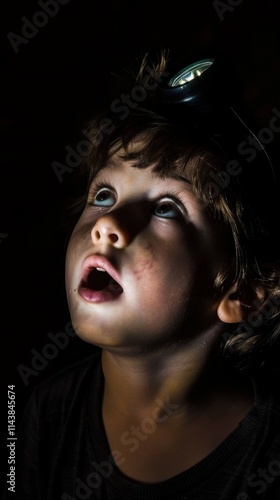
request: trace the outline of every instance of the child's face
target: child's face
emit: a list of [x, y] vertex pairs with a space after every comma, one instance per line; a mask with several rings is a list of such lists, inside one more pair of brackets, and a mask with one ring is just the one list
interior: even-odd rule
[[[218, 304], [213, 298], [213, 281], [221, 265], [221, 252], [217, 230], [199, 206], [187, 181], [174, 174], [174, 178], [162, 178], [153, 172], [151, 167], [140, 170], [121, 160], [115, 160], [113, 165], [106, 167], [98, 173], [92, 183], [86, 206], [71, 236], [66, 257], [66, 292], [73, 325], [78, 335], [88, 342], [107, 348], [145, 350], [180, 340], [188, 340], [210, 329], [217, 321], [216, 309]], [[120, 284], [110, 283], [108, 273]], [[105, 268], [106, 273], [93, 268]]]

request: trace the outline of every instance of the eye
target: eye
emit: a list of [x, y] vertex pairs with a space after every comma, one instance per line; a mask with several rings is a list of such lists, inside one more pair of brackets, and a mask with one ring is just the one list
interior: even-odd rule
[[93, 200], [92, 198], [91, 204], [95, 206], [106, 207], [110, 207], [114, 205], [116, 201], [116, 197], [113, 191], [106, 187], [99, 189], [94, 195]]
[[169, 200], [160, 200], [154, 207], [154, 213], [157, 217], [174, 219], [179, 217], [182, 216], [182, 213], [178, 206], [173, 202]]

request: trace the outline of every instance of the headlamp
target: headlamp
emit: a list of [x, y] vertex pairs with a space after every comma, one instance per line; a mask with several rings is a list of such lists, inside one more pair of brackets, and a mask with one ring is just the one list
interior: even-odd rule
[[213, 68], [211, 68], [214, 62], [214, 59], [210, 58], [208, 59], [204, 59], [193, 63], [187, 66], [178, 72], [173, 76], [162, 86], [160, 90], [162, 98], [166, 103], [175, 104], [186, 102], [192, 106], [196, 106], [202, 103], [209, 92], [209, 84], [212, 88], [213, 74]]
[[212, 57], [208, 57], [194, 62], [179, 70], [159, 87], [159, 98], [164, 105], [169, 109], [179, 113], [182, 108], [190, 110], [194, 109], [196, 114], [205, 111], [207, 114], [216, 112], [218, 107], [220, 109], [229, 105], [229, 101], [233, 100], [236, 93], [237, 85], [237, 81], [233, 74], [229, 76], [230, 73], [228, 64]]
[[242, 105], [240, 82], [239, 82], [236, 74], [227, 61], [212, 57], [196, 60], [184, 67], [159, 86], [158, 93], [161, 108], [171, 120], [183, 124], [190, 124], [201, 130], [208, 138], [230, 155], [237, 156], [241, 162], [245, 162], [240, 153], [240, 146], [250, 135], [258, 146], [256, 150], [256, 161], [269, 163], [269, 169], [273, 171], [272, 164], [267, 152], [253, 130], [257, 129], [256, 124], [247, 115]]
[[187, 66], [187, 67], [180, 71], [168, 81], [168, 86], [172, 87], [176, 87], [181, 86], [191, 81], [195, 78], [202, 75], [213, 63], [215, 59], [206, 59], [194, 63]]

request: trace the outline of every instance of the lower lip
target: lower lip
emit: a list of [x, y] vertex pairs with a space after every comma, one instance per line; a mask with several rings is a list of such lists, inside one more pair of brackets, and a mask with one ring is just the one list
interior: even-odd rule
[[118, 299], [122, 294], [123, 292], [108, 290], [94, 290], [84, 287], [80, 287], [79, 290], [79, 294], [83, 300], [87, 302], [94, 303], [98, 303], [114, 301]]

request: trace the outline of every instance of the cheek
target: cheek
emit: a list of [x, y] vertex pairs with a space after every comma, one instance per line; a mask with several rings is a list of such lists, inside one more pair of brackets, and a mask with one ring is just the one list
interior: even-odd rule
[[71, 262], [72, 265], [79, 256], [84, 247], [88, 244], [91, 237], [91, 230], [92, 226], [86, 225], [81, 226], [79, 222], [74, 229], [68, 243], [66, 254], [66, 262]]
[[79, 231], [74, 231], [69, 241], [65, 257], [65, 275], [66, 285], [68, 288], [71, 283], [73, 284], [73, 279], [75, 282], [75, 276], [78, 271], [79, 259], [82, 254], [83, 241], [86, 241], [85, 237], [79, 234]]
[[166, 301], [173, 300], [181, 303], [182, 300], [187, 300], [190, 294], [194, 297], [200, 294], [212, 293], [213, 281], [216, 274], [214, 262], [215, 260], [210, 251], [208, 239], [194, 228], [191, 226], [185, 231], [174, 230], [172, 235], [169, 234], [169, 238], [162, 238], [151, 241], [143, 247], [137, 256], [137, 260], [133, 268], [133, 276], [137, 283], [135, 291], [138, 299], [143, 305], [143, 302], [155, 300], [167, 306]]
[[134, 267], [132, 272], [137, 281], [146, 280], [152, 271], [157, 265], [158, 258], [157, 260], [156, 252], [151, 243], [143, 247], [143, 251], [141, 256], [137, 259], [137, 263]]
[[76, 267], [75, 262], [73, 258], [73, 255], [70, 249], [69, 250], [66, 255], [65, 264], [65, 286], [66, 294], [68, 301], [73, 297], [73, 293], [75, 293], [75, 289], [77, 288], [78, 280], [76, 276], [76, 271], [75, 273]]
[[163, 297], [166, 299], [168, 292], [172, 292], [172, 295], [179, 295], [181, 287], [184, 289], [184, 293], [192, 278], [192, 269], [194, 267], [194, 260], [184, 245], [180, 245], [170, 242], [168, 245], [166, 241], [157, 243], [157, 245], [149, 244], [143, 247], [141, 252], [139, 252], [136, 264], [132, 267], [132, 274], [137, 283], [136, 294], [138, 285], [139, 295], [142, 295], [141, 300], [147, 297], [149, 301], [153, 295], [159, 300]]
[[75, 266], [75, 259], [76, 251], [75, 238], [72, 236], [68, 244], [68, 245], [65, 258], [65, 268], [66, 278], [68, 279], [73, 273]]

